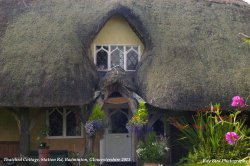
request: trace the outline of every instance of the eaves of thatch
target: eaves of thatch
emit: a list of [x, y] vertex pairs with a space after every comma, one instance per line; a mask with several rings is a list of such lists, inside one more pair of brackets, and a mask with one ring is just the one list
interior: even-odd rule
[[[155, 5], [151, 7], [156, 9], [150, 11], [148, 14], [153, 16], [147, 18], [152, 27], [148, 28], [149, 34], [153, 34], [152, 39], [153, 47], [148, 57], [140, 66], [137, 74], [138, 78], [138, 83], [142, 96], [150, 103], [155, 106], [163, 108], [179, 110], [191, 110], [197, 108], [203, 107], [211, 103], [221, 102], [224, 107], [230, 106], [231, 98], [236, 95], [240, 95], [246, 97], [250, 94], [250, 50], [249, 46], [243, 45], [238, 32], [250, 33], [250, 5], [241, 6], [245, 2], [241, 1], [217, 1], [186, 1], [181, 3], [170, 1], [166, 2], [166, 5], [159, 6]], [[159, 15], [157, 9], [162, 12]], [[151, 13], [155, 10], [155, 16]]]
[[[250, 48], [242, 45], [238, 32], [250, 34], [250, 6], [239, 0], [160, 0], [156, 2], [145, 0], [125, 0], [121, 1], [113, 0], [108, 1], [96, 0], [90, 0], [54, 1], [44, 0], [39, 2], [33, 1], [26, 4], [27, 8], [23, 15], [15, 16], [13, 21], [7, 25], [1, 38], [0, 67], [0, 106], [29, 106], [38, 107], [72, 105], [82, 105], [91, 101], [98, 82], [97, 72], [90, 54], [90, 45], [95, 36], [110, 17], [115, 14], [120, 14], [126, 19], [145, 45], [144, 57], [137, 69], [136, 82], [139, 94], [150, 104], [164, 109], [187, 110], [193, 109], [207, 105], [212, 101], [219, 101], [228, 104], [231, 96], [236, 95], [246, 96], [250, 91], [250, 71], [249, 67], [250, 61]], [[0, 3], [6, 2], [8, 0], [1, 0]]]

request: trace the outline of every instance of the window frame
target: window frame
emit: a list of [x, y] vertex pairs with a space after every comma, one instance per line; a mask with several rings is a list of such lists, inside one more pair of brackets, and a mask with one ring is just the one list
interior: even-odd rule
[[115, 50], [111, 51], [111, 46], [121, 46], [123, 47], [124, 57], [123, 62], [124, 60], [124, 67], [123, 65], [125, 71], [136, 71], [134, 70], [128, 70], [127, 67], [127, 55], [130, 51], [131, 50], [130, 48], [127, 52], [126, 50], [126, 46], [137, 47], [138, 47], [138, 51], [136, 51], [136, 50], [132, 48], [132, 50], [136, 52], [138, 55], [138, 64], [141, 58], [141, 47], [140, 45], [126, 44], [94, 44], [94, 64], [97, 65], [97, 52], [100, 51], [96, 49], [97, 46], [104, 47], [104, 46], [108, 47], [108, 52], [107, 50], [108, 56], [107, 69], [99, 69], [97, 68], [98, 71], [109, 71], [114, 67], [111, 67], [111, 53]]
[[[65, 139], [80, 138], [84, 138], [84, 130], [82, 121], [81, 123], [81, 135], [79, 136], [67, 136], [67, 128], [66, 130], [67, 126], [66, 122], [67, 120], [67, 108], [62, 108], [63, 112], [62, 119], [63, 117], [63, 124], [62, 131], [63, 129], [62, 133], [64, 133], [60, 136], [49, 136], [49, 135], [45, 138], [50, 139]], [[46, 113], [46, 123], [49, 127], [50, 129], [49, 118], [49, 114], [50, 116], [49, 111], [51, 110], [47, 110]], [[52, 108], [52, 110], [58, 109], [56, 108]], [[72, 111], [71, 109], [70, 111]]]

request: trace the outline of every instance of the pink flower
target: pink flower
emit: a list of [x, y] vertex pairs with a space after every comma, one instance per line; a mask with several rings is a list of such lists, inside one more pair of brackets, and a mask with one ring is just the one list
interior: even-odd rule
[[231, 106], [236, 107], [240, 106], [241, 107], [245, 107], [246, 106], [244, 102], [244, 99], [242, 97], [238, 96], [234, 96], [232, 99], [232, 101]]
[[233, 145], [235, 144], [235, 140], [236, 142], [239, 138], [239, 136], [234, 132], [227, 132], [225, 138], [228, 143], [228, 144]]

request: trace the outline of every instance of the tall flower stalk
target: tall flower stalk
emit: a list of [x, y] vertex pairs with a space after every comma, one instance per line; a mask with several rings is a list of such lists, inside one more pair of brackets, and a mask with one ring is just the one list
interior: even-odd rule
[[187, 127], [180, 129], [180, 131], [182, 134], [181, 140], [184, 144], [190, 151], [187, 157], [186, 156], [183, 160], [191, 162], [198, 162], [204, 159], [235, 159], [239, 160], [247, 156], [250, 149], [250, 142], [249, 138], [250, 130], [245, 124], [246, 119], [242, 116], [238, 117], [242, 112], [242, 111], [247, 105], [242, 97], [238, 96], [234, 96], [232, 100], [231, 106], [237, 108], [233, 111], [222, 111], [219, 104], [211, 105], [210, 108], [205, 111], [198, 111], [194, 117], [193, 115], [193, 125], [189, 124], [183, 120], [175, 120], [179, 123], [171, 123], [174, 124], [180, 124]]

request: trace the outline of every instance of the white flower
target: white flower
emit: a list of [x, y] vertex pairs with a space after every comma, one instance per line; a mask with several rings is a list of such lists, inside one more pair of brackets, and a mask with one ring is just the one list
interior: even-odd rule
[[138, 148], [136, 151], [136, 152], [140, 157], [140, 153], [145, 149], [141, 148]]
[[167, 152], [170, 148], [167, 147], [164, 148]]

